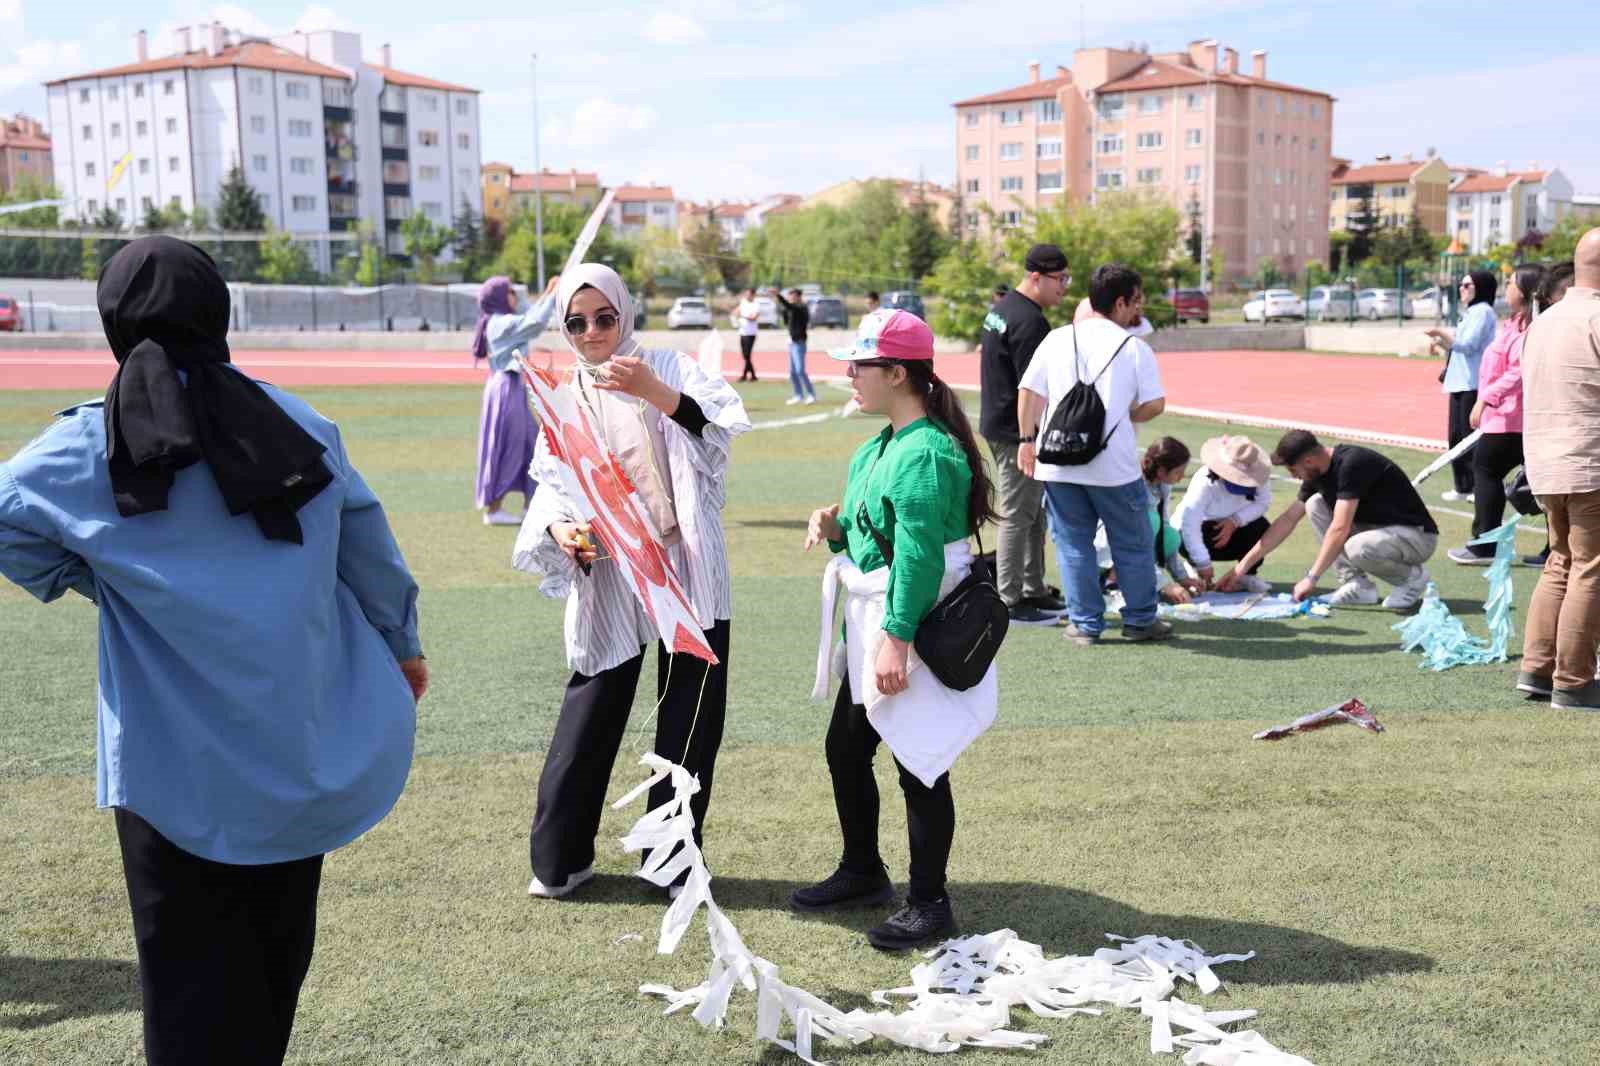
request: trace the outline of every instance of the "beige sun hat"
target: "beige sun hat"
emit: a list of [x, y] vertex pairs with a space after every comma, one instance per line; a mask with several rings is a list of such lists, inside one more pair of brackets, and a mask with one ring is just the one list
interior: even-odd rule
[[1271, 467], [1264, 449], [1245, 436], [1223, 436], [1209, 439], [1203, 444], [1200, 452], [1202, 463], [1219, 477], [1234, 484], [1259, 488], [1267, 485], [1271, 474]]

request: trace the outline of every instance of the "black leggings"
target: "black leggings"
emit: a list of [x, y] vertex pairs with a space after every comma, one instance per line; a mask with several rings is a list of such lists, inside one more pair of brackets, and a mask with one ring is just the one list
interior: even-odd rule
[[[1243, 559], [1247, 552], [1257, 544], [1270, 526], [1270, 522], [1264, 515], [1249, 523], [1236, 528], [1226, 545], [1219, 547], [1215, 542], [1222, 522], [1215, 520], [1202, 521], [1201, 534], [1211, 558], [1215, 561], [1235, 561]], [[1258, 562], [1249, 573], [1256, 573], [1262, 564]], [[1192, 562], [1186, 547], [1182, 551], [1183, 556]]]
[[[826, 752], [844, 845], [842, 867], [857, 873], [877, 874], [883, 866], [878, 845], [879, 795], [871, 763], [881, 738], [868, 720], [864, 706], [852, 703], [848, 678], [841, 684], [827, 735]], [[896, 760], [901, 788], [905, 797], [910, 845], [910, 895], [923, 902], [934, 902], [945, 897], [947, 865], [955, 827], [955, 812], [948, 773], [941, 775], [930, 789]]]
[[753, 335], [741, 335], [739, 339], [744, 366], [739, 381], [756, 381], [757, 377], [753, 366], [752, 359], [754, 347], [757, 337]]
[[[1503, 521], [1506, 499], [1503, 479], [1524, 462], [1522, 433], [1485, 433], [1470, 454], [1474, 476], [1474, 519], [1472, 528], [1474, 537], [1481, 536], [1499, 527]], [[1477, 555], [1491, 557], [1494, 553], [1493, 546], [1475, 546], [1470, 549]]]
[[[1471, 433], [1470, 414], [1477, 401], [1478, 395], [1477, 390], [1449, 393], [1448, 443], [1452, 448]], [[1451, 464], [1455, 491], [1463, 495], [1474, 492], [1473, 458], [1470, 453], [1454, 459]]]

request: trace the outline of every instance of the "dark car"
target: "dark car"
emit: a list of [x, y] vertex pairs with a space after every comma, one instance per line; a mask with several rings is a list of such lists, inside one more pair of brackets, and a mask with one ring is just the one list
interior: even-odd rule
[[645, 328], [647, 320], [647, 305], [645, 296], [642, 292], [633, 295], [635, 306], [635, 317], [634, 330], [641, 330]]
[[1210, 310], [1208, 297], [1203, 291], [1196, 289], [1174, 290], [1171, 300], [1177, 321], [1182, 322], [1192, 319], [1197, 319], [1203, 323], [1209, 323]]
[[16, 332], [22, 330], [22, 325], [20, 309], [15, 300], [7, 297], [0, 297], [0, 331]]
[[844, 301], [835, 297], [819, 297], [808, 301], [808, 307], [810, 311], [810, 324], [815, 327], [834, 327], [843, 329], [848, 327], [848, 319]]
[[926, 320], [925, 306], [922, 299], [917, 293], [909, 291], [891, 291], [883, 294], [881, 305], [884, 309], [895, 310], [903, 310], [913, 314], [922, 319]]

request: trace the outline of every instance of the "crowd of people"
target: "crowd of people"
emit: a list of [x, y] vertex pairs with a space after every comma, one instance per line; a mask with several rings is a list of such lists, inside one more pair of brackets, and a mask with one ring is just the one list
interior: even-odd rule
[[[98, 605], [100, 622], [98, 803], [115, 811], [138, 954], [149, 1062], [281, 1062], [312, 953], [323, 856], [369, 830], [395, 803], [410, 769], [416, 705], [428, 688], [413, 580], [378, 501], [349, 461], [339, 429], [292, 395], [251, 380], [228, 365], [229, 290], [204, 250], [167, 236], [133, 240], [101, 272], [97, 302], [119, 368], [103, 400], [73, 408], [0, 469], [0, 573], [46, 603], [74, 591]], [[976, 430], [935, 367], [933, 333], [907, 311], [870, 311], [844, 360], [858, 410], [884, 420], [841, 472], [842, 497], [812, 511], [802, 547], [831, 549], [823, 602], [843, 591], [845, 627], [824, 620], [814, 696], [838, 682], [824, 748], [843, 845], [833, 874], [792, 894], [797, 909], [888, 905], [896, 895], [880, 854], [874, 756], [881, 743], [894, 755], [907, 810], [911, 883], [905, 900], [867, 934], [876, 947], [900, 950], [944, 937], [956, 925], [946, 874], [957, 826], [948, 770], [998, 711], [997, 663], [958, 687], [916, 650], [984, 563], [969, 541], [991, 521], [999, 527], [994, 592], [1014, 623], [1060, 624], [1073, 645], [1094, 646], [1106, 636], [1106, 589], [1115, 583], [1125, 641], [1162, 641], [1174, 635], [1157, 608], [1211, 590], [1265, 592], [1262, 565], [1308, 515], [1320, 545], [1292, 596], [1309, 598], [1333, 571], [1332, 604], [1376, 604], [1407, 611], [1421, 598], [1440, 530], [1404, 471], [1379, 452], [1290, 429], [1270, 454], [1243, 436], [1205, 440], [1193, 476], [1189, 446], [1167, 435], [1139, 454], [1134, 427], [1160, 418], [1167, 404], [1157, 361], [1142, 333], [1143, 278], [1125, 265], [1099, 265], [1073, 323], [1051, 330], [1046, 315], [1072, 285], [1066, 255], [1050, 244], [1028, 250], [1021, 280], [996, 298], [983, 328], [981, 416]], [[694, 839], [702, 842], [726, 711], [732, 571], [721, 519], [732, 440], [751, 427], [738, 391], [682, 353], [639, 344], [629, 290], [609, 267], [580, 265], [521, 310], [506, 278], [484, 284], [473, 354], [487, 360], [476, 500], [491, 525], [511, 492], [528, 497], [513, 558], [566, 606], [567, 683], [539, 781], [530, 832], [531, 896], [560, 900], [591, 879], [603, 801], [649, 645], [658, 644], [656, 752], [697, 775]], [[1470, 313], [1454, 334], [1441, 334], [1453, 423], [1484, 431], [1469, 470], [1477, 533], [1497, 526], [1505, 498], [1492, 489], [1518, 461], [1549, 523], [1549, 552], [1530, 606], [1517, 689], [1559, 708], [1600, 709], [1600, 228], [1583, 236], [1571, 268], [1517, 270], [1509, 287], [1512, 318], [1495, 326], [1492, 275], [1463, 281]], [[568, 384], [658, 536], [718, 662], [673, 653], [565, 486], [551, 441], [531, 425], [512, 361], [554, 318], [575, 358]], [[1271, 519], [1273, 464], [1300, 487]], [[794, 397], [812, 397], [803, 369], [805, 318], [788, 308], [801, 360]], [[1045, 535], [1053, 536], [1065, 591], [1044, 584]]]

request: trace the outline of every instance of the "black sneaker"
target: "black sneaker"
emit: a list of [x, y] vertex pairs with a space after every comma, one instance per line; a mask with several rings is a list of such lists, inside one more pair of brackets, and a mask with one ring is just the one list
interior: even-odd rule
[[884, 922], [868, 930], [867, 937], [873, 947], [887, 951], [906, 950], [946, 937], [956, 930], [949, 897], [933, 902], [921, 902], [909, 896], [903, 906]]
[[1060, 612], [1046, 611], [1025, 601], [1012, 606], [1008, 610], [1010, 622], [1017, 625], [1054, 626]]
[[1600, 711], [1600, 681], [1592, 681], [1578, 688], [1569, 689], [1552, 686], [1551, 707], [1558, 710]]
[[1021, 605], [1033, 607], [1046, 612], [1059, 615], [1066, 612], [1067, 608], [1066, 601], [1058, 594], [1051, 594], [1047, 592], [1045, 595], [1025, 598], [1021, 601]]
[[842, 907], [862, 907], [883, 905], [894, 900], [894, 888], [885, 868], [880, 865], [879, 870], [869, 875], [848, 870], [841, 865], [830, 877], [819, 883], [794, 891], [790, 898], [791, 907], [804, 911], [816, 911]]
[[1527, 671], [1519, 671], [1516, 689], [1530, 699], [1551, 699], [1553, 690], [1553, 681], [1551, 675], [1541, 675]]

